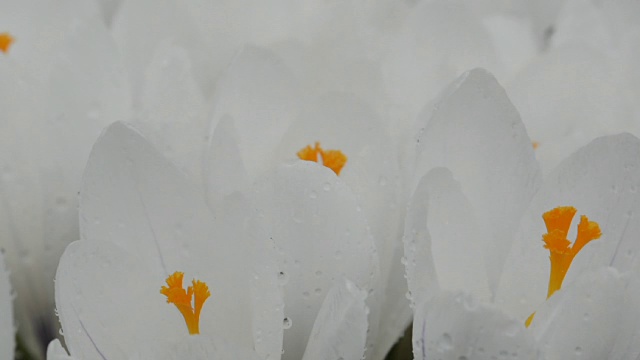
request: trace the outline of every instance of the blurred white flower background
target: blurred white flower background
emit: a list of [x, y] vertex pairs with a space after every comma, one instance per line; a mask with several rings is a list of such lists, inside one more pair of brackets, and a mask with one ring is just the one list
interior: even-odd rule
[[233, 359], [309, 360], [486, 359], [640, 359], [640, 142], [640, 1], [622, 0], [2, 0], [0, 12], [0, 360]]

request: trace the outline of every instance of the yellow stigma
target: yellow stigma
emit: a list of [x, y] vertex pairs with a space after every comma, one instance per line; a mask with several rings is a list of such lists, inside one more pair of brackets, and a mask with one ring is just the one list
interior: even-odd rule
[[4, 53], [8, 53], [9, 50], [15, 39], [11, 34], [7, 32], [2, 32], [4, 33], [0, 33], [0, 50]]
[[178, 309], [184, 318], [190, 335], [199, 334], [199, 317], [204, 303], [210, 295], [209, 289], [205, 282], [192, 280], [192, 285], [185, 290], [183, 287], [183, 281], [184, 273], [176, 271], [166, 279], [167, 286], [162, 286], [160, 293], [167, 297], [167, 303], [173, 303]]
[[[577, 211], [574, 207], [568, 206], [566, 207], [558, 207], [543, 214], [543, 219], [547, 229], [547, 233], [543, 235], [544, 247], [549, 250], [551, 267], [548, 289], [547, 299], [560, 289], [573, 260], [580, 250], [588, 243], [599, 238], [602, 234], [599, 226], [597, 222], [590, 221], [586, 216], [582, 215], [578, 227], [577, 236], [575, 241], [572, 245], [567, 237], [571, 223]], [[526, 320], [525, 325], [528, 327], [533, 319], [535, 312]]]
[[297, 154], [301, 160], [318, 162], [320, 156], [322, 164], [332, 170], [338, 175], [346, 163], [348, 158], [339, 150], [323, 150], [319, 142], [316, 142], [314, 148], [309, 145], [302, 149]]

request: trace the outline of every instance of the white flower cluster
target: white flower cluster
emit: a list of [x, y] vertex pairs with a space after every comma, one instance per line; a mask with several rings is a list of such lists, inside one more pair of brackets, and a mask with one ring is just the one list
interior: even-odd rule
[[2, 0], [0, 10], [0, 359], [99, 360], [249, 359], [264, 360], [383, 360], [412, 321], [414, 359], [488, 360], [495, 359], [639, 359], [640, 348], [640, 139], [640, 94], [640, 2], [633, 0], [22, 0]]

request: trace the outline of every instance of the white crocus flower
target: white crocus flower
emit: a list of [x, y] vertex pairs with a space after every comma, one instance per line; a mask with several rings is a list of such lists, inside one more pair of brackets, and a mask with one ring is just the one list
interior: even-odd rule
[[[599, 138], [566, 159], [542, 182], [530, 141], [515, 109], [493, 77], [480, 69], [466, 74], [447, 90], [438, 104], [421, 119], [425, 125], [416, 153], [417, 176], [421, 177], [410, 204], [405, 226], [405, 249], [408, 280], [416, 313], [414, 320], [414, 354], [417, 359], [486, 359], [516, 357], [520, 359], [636, 359], [639, 354], [640, 282], [637, 255], [640, 245], [636, 217], [640, 206], [640, 140], [628, 134]], [[575, 211], [583, 216], [576, 232], [570, 224]], [[577, 237], [572, 248], [569, 240]]]
[[5, 359], [13, 359], [14, 355], [15, 341], [15, 334], [13, 318], [13, 305], [12, 307], [13, 298], [11, 285], [9, 281], [9, 274], [5, 266], [3, 254], [0, 252], [0, 358]]
[[31, 354], [42, 359], [45, 345], [57, 334], [57, 321], [54, 314], [53, 277], [59, 258], [67, 244], [78, 235], [76, 196], [80, 186], [81, 174], [91, 147], [103, 127], [112, 122], [129, 116], [129, 91], [118, 64], [115, 46], [100, 18], [98, 7], [90, 1], [11, 1], [3, 1], [0, 15], [1, 33], [12, 37], [13, 41], [5, 52], [0, 52], [0, 160], [0, 192], [2, 200], [0, 207], [0, 247], [6, 251], [6, 260], [16, 294], [15, 311], [18, 332]]
[[[95, 145], [86, 169], [80, 203], [81, 240], [71, 244], [64, 253], [56, 277], [56, 304], [70, 356], [75, 359], [176, 359], [180, 358], [315, 359], [360, 359], [364, 355], [369, 311], [364, 301], [375, 282], [377, 272], [377, 255], [363, 215], [358, 211], [355, 196], [333, 172], [316, 164], [301, 162], [281, 167], [262, 183], [253, 206], [239, 193], [220, 199], [225, 202], [211, 212], [202, 195], [185, 177], [135, 130], [120, 122], [108, 127]], [[49, 356], [53, 359], [65, 359], [66, 354], [57, 341], [50, 345]], [[183, 274], [199, 278], [191, 290], [182, 290]], [[191, 291], [195, 297], [192, 308]]]
[[370, 325], [369, 341], [373, 348], [367, 353], [368, 358], [382, 359], [410, 322], [410, 311], [406, 297], [406, 283], [403, 278], [404, 271], [400, 263], [401, 213], [397, 204], [401, 201], [400, 174], [397, 156], [387, 125], [371, 106], [352, 93], [332, 91], [318, 95], [293, 73], [288, 65], [296, 62], [290, 58], [286, 64], [279, 56], [264, 48], [248, 47], [241, 52], [220, 79], [214, 98], [214, 107], [207, 165], [208, 180], [206, 186], [211, 204], [215, 205], [220, 197], [251, 187], [257, 178], [282, 162], [298, 158], [320, 162], [332, 169], [354, 194], [371, 231], [380, 256], [381, 275], [371, 300], [378, 304], [371, 307], [375, 318], [380, 318]]

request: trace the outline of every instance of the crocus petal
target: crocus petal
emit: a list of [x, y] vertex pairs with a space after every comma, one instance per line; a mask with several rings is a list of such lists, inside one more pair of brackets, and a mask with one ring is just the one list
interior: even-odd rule
[[[638, 307], [638, 280], [621, 276], [614, 268], [604, 268], [597, 271], [584, 274], [573, 284], [562, 289], [555, 294], [537, 311], [531, 326], [546, 359], [571, 359], [575, 358], [591, 360], [606, 359], [624, 359], [635, 360], [639, 354], [638, 341], [638, 321], [640, 314]], [[629, 286], [629, 280], [633, 280], [635, 284]]]
[[145, 135], [170, 160], [177, 164], [181, 170], [190, 175], [195, 182], [201, 182], [202, 170], [202, 157], [205, 140], [206, 127], [205, 120], [205, 105], [203, 95], [199, 86], [195, 81], [188, 53], [182, 48], [163, 42], [156, 49], [155, 55], [145, 73], [145, 80], [142, 90], [139, 116], [133, 122]]
[[[134, 256], [153, 276], [146, 281], [154, 283], [153, 295], [163, 300], [157, 289], [167, 276], [175, 271], [182, 271], [208, 283], [213, 294], [201, 316], [201, 329], [203, 333], [214, 333], [231, 339], [246, 347], [252, 347], [258, 331], [255, 322], [259, 316], [270, 318], [275, 313], [282, 320], [282, 302], [274, 292], [278, 292], [275, 268], [271, 270], [269, 260], [274, 258], [273, 249], [256, 236], [246, 233], [246, 220], [249, 212], [246, 201], [240, 196], [227, 199], [223, 211], [214, 216], [206, 205], [202, 194], [194, 188], [180, 172], [129, 125], [117, 123], [108, 128], [95, 145], [86, 169], [80, 208], [82, 239], [92, 242], [110, 242]], [[260, 330], [268, 340], [263, 348], [256, 345], [256, 349], [271, 355], [274, 345], [280, 352], [281, 326], [279, 322], [261, 323]], [[261, 292], [251, 285], [254, 272], [260, 275]], [[165, 307], [160, 314], [180, 317], [174, 309]]]
[[[403, 262], [406, 268], [406, 274], [409, 292], [407, 295], [412, 302], [412, 306], [423, 303], [437, 294], [439, 290], [438, 279], [435, 268], [432, 250], [431, 238], [426, 220], [429, 212], [429, 203], [424, 199], [428, 199], [429, 193], [428, 183], [425, 176], [416, 189], [409, 203], [406, 215], [403, 240], [404, 244], [404, 254]], [[439, 169], [433, 171], [443, 171], [445, 170]]]
[[[138, 349], [138, 345], [148, 339], [169, 339], [187, 331], [184, 322], [177, 311], [168, 304], [158, 291], [163, 280], [161, 276], [156, 276], [137, 256], [127, 253], [110, 242], [86, 241], [77, 241], [68, 246], [60, 261], [56, 277], [56, 304], [66, 343], [71, 355], [80, 359], [124, 359]], [[135, 321], [130, 320], [135, 315]]]
[[304, 355], [303, 360], [362, 359], [365, 352], [368, 325], [367, 318], [369, 311], [365, 303], [367, 294], [350, 281], [345, 279], [336, 283], [327, 293], [314, 324]]
[[[514, 316], [526, 319], [545, 300], [549, 275], [549, 251], [544, 249], [541, 237], [547, 231], [540, 215], [554, 207], [569, 205], [575, 207], [580, 215], [586, 215], [589, 219], [598, 223], [602, 232], [602, 238], [589, 244], [575, 257], [565, 280], [565, 285], [586, 269], [612, 266], [623, 272], [628, 271], [640, 252], [640, 246], [636, 235], [640, 230], [640, 223], [634, 219], [640, 214], [640, 196], [637, 191], [640, 180], [640, 140], [628, 134], [598, 138], [563, 161], [549, 176], [544, 185], [535, 196], [523, 218], [512, 249], [507, 260], [496, 298], [501, 307]], [[573, 239], [573, 230], [569, 235], [569, 239]]]
[[62, 346], [58, 339], [54, 339], [47, 347], [46, 358], [48, 360], [74, 360], [74, 358], [69, 356], [66, 350]]
[[222, 339], [214, 336], [198, 335], [200, 336], [191, 336], [187, 334], [183, 335], [161, 343], [143, 344], [139, 346], [140, 350], [134, 355], [130, 356], [128, 360], [174, 360], [191, 359], [196, 360], [219, 359], [237, 359], [258, 360], [263, 359], [249, 348], [241, 348]]
[[235, 127], [233, 117], [226, 115], [218, 121], [215, 129], [212, 134], [208, 145], [205, 169], [206, 178], [205, 185], [208, 200], [210, 206], [214, 207], [220, 202], [220, 198], [231, 194], [237, 191], [243, 192], [248, 190], [248, 186], [251, 180], [248, 176], [240, 150], [239, 141], [239, 136]]
[[494, 290], [520, 216], [541, 182], [540, 172], [530, 140], [516, 110], [495, 78], [484, 70], [476, 69], [465, 74], [448, 89], [440, 102], [435, 107], [431, 115], [427, 109], [420, 120], [424, 126], [422, 134], [418, 137], [415, 150], [417, 155], [416, 164], [417, 168], [416, 175], [421, 176], [432, 168], [440, 166], [449, 168], [476, 212], [477, 220], [489, 232], [492, 241], [484, 246], [490, 287]]
[[13, 308], [12, 303], [13, 301], [11, 285], [9, 282], [9, 275], [6, 269], [2, 253], [0, 253], [0, 358], [5, 359], [12, 359], [14, 355], [15, 340], [13, 318]]
[[507, 358], [527, 359], [532, 360], [538, 359], [535, 341], [531, 333], [527, 331], [522, 322], [518, 319], [511, 318], [497, 309], [477, 302], [472, 296], [461, 293], [444, 292], [429, 302], [421, 304], [417, 307], [413, 325], [414, 347], [414, 357], [421, 360], [432, 359], [455, 360], [464, 359], [485, 360]]
[[[189, 11], [176, 0], [143, 0], [141, 1], [124, 1], [119, 7], [113, 19], [111, 28], [113, 37], [123, 58], [133, 89], [134, 104], [138, 104], [143, 84], [144, 71], [152, 60], [157, 46], [164, 41], [171, 39], [172, 43], [183, 48], [188, 52], [193, 66], [199, 75], [196, 79], [202, 89], [211, 89], [214, 74], [212, 69], [206, 61], [217, 58], [208, 56], [207, 50], [202, 39], [202, 35], [196, 27]], [[140, 19], [146, 19], [142, 23]], [[218, 72], [220, 67], [216, 67]]]
[[[386, 352], [389, 348], [382, 348], [394, 343], [409, 323], [409, 318], [398, 319], [408, 305], [405, 295], [407, 290], [406, 285], [389, 288], [390, 284], [406, 284], [402, 267], [398, 266], [391, 272], [392, 267], [400, 261], [401, 252], [396, 250], [399, 246], [399, 235], [401, 213], [398, 201], [400, 194], [400, 176], [397, 160], [397, 153], [382, 121], [369, 105], [351, 94], [339, 93], [328, 93], [303, 110], [301, 117], [289, 128], [281, 144], [279, 158], [288, 159], [295, 157], [296, 151], [319, 140], [324, 148], [339, 149], [348, 157], [347, 163], [340, 173], [340, 177], [353, 191], [366, 216], [380, 256], [382, 281], [377, 287], [384, 296], [383, 325], [394, 319], [400, 324], [393, 332], [387, 332], [384, 338], [376, 337], [376, 345], [380, 346], [379, 352]], [[373, 337], [375, 329], [370, 329]], [[393, 313], [390, 308], [396, 309]]]
[[210, 132], [214, 132], [217, 125], [224, 116], [232, 116], [238, 136], [239, 148], [248, 174], [253, 177], [274, 165], [276, 148], [289, 124], [298, 116], [298, 104], [301, 100], [299, 85], [283, 61], [270, 51], [262, 48], [247, 46], [234, 60], [218, 82], [214, 99], [214, 112], [212, 116]]
[[333, 171], [318, 164], [304, 161], [298, 161], [294, 164], [281, 166], [259, 189], [257, 209], [257, 218], [262, 218], [270, 228], [267, 236], [271, 238], [278, 253], [281, 271], [280, 276], [285, 296], [285, 320], [284, 359], [300, 359], [304, 352], [304, 348], [312, 329], [313, 323], [327, 292], [338, 279], [346, 276], [365, 291], [371, 290], [378, 280], [379, 273], [377, 253], [363, 214], [352, 192]]
[[597, 50], [575, 45], [553, 50], [536, 59], [509, 83], [507, 89], [512, 101], [519, 111], [532, 139], [540, 144], [535, 152], [546, 174], [556, 166], [567, 156], [586, 144], [597, 136], [613, 134], [632, 127], [633, 115], [628, 105], [623, 102], [625, 90], [615, 79], [615, 69], [605, 55]]
[[[412, 219], [421, 216], [431, 237], [431, 247], [426, 249], [433, 259], [440, 287], [445, 290], [463, 290], [469, 292], [479, 299], [487, 301], [491, 298], [484, 259], [481, 255], [485, 250], [488, 237], [478, 225], [473, 209], [449, 170], [444, 168], [434, 168], [423, 177], [413, 198], [408, 215]], [[410, 260], [423, 264], [427, 263], [431, 260], [420, 257]], [[407, 229], [409, 238], [418, 233], [417, 230]], [[424, 282], [423, 278], [418, 276], [419, 282]]]
[[[426, 101], [435, 97], [448, 82], [468, 69], [479, 66], [491, 69], [497, 68], [496, 58], [489, 35], [480, 22], [471, 12], [466, 4], [441, 1], [427, 1], [417, 3], [411, 10], [401, 31], [394, 39], [388, 56], [384, 61], [383, 73], [391, 102], [401, 120], [412, 121]], [[443, 41], [442, 34], [447, 34], [447, 40]]]

